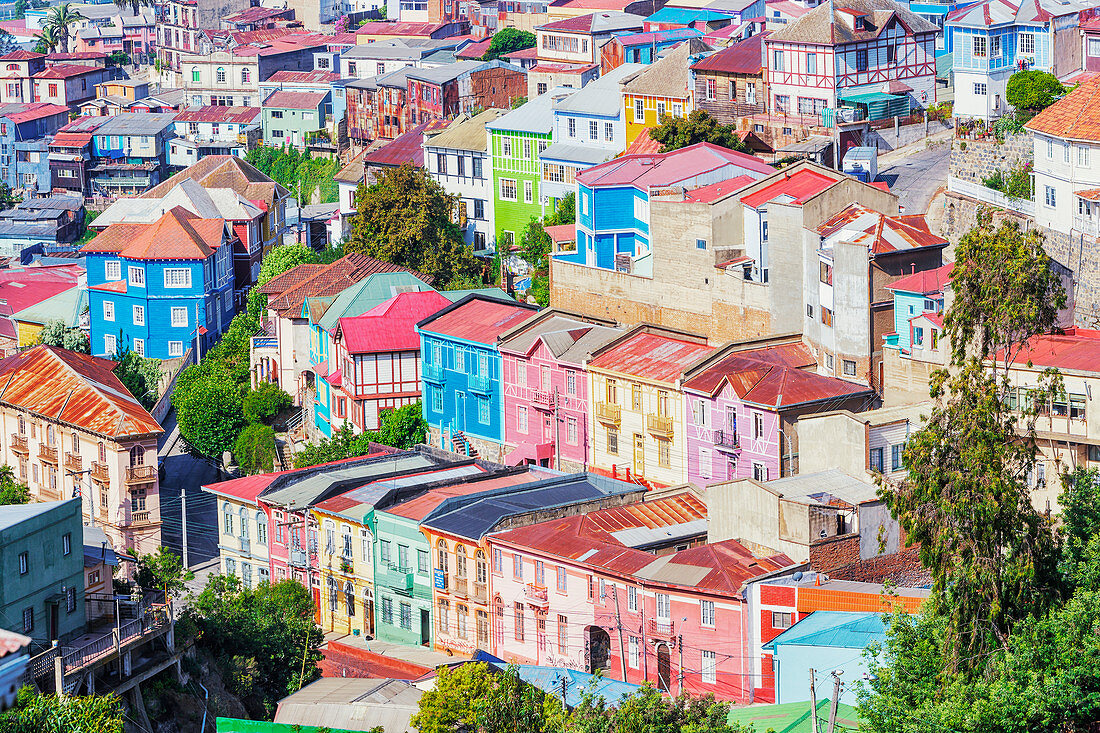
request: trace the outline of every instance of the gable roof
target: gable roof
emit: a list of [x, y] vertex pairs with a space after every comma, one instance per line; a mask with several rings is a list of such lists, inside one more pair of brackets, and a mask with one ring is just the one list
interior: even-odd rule
[[83, 247], [81, 251], [87, 253], [117, 253], [124, 257], [143, 260], [205, 260], [223, 243], [225, 234], [225, 223], [223, 219], [203, 219], [181, 206], [175, 206], [152, 223], [139, 223], [125, 222], [111, 225]]
[[[720, 176], [727, 171], [729, 179], [745, 173], [757, 179], [776, 172], [774, 168], [756, 157], [708, 143], [699, 143], [666, 153], [623, 156], [587, 169], [576, 174], [576, 180], [586, 186], [630, 186], [646, 192], [650, 187], [661, 187], [681, 184], [705, 175]], [[706, 179], [707, 184], [715, 181]]]
[[756, 191], [747, 194], [740, 199], [749, 208], [755, 209], [777, 199], [782, 199], [782, 203], [802, 204], [808, 199], [829, 188], [840, 180], [840, 174], [832, 176], [810, 168], [804, 168], [791, 173], [786, 173], [773, 182]]
[[498, 347], [502, 351], [528, 355], [539, 342], [543, 343], [553, 356], [560, 361], [580, 365], [591, 352], [624, 333], [622, 328], [574, 317], [569, 314], [549, 310], [541, 313], [528, 324], [524, 323], [502, 334]]
[[941, 293], [950, 281], [954, 263], [949, 263], [938, 268], [921, 271], [899, 279], [887, 285], [885, 289], [897, 292], [905, 292], [926, 295]]
[[[276, 311], [283, 317], [300, 318], [302, 306], [307, 297], [335, 296], [372, 274], [383, 272], [408, 272], [429, 283], [430, 277], [400, 266], [377, 259], [361, 253], [351, 253], [328, 265], [313, 265], [291, 277], [274, 278], [261, 288], [261, 292], [268, 295], [268, 308]], [[289, 272], [308, 266], [300, 265]]]
[[823, 237], [822, 248], [827, 249], [839, 241], [865, 245], [871, 256], [887, 254], [894, 252], [921, 248], [946, 247], [947, 241], [931, 232], [923, 215], [909, 215], [889, 216], [853, 202], [814, 230]]
[[305, 110], [317, 110], [329, 94], [325, 92], [278, 90], [269, 95], [262, 103], [263, 108], [275, 108]]
[[623, 86], [623, 92], [627, 94], [666, 97], [676, 99], [687, 99], [694, 87], [691, 70], [691, 60], [694, 55], [691, 40], [679, 43], [654, 63], [645, 67], [639, 74]]
[[[781, 42], [805, 43], [823, 45], [843, 44], [876, 39], [896, 19], [909, 34], [938, 32], [937, 26], [891, 0], [838, 0], [837, 2], [820, 4], [784, 29], [772, 32], [765, 43]], [[852, 18], [857, 15], [867, 15], [870, 20], [869, 30], [853, 30]]]
[[983, 0], [980, 2], [954, 10], [947, 15], [946, 22], [954, 26], [962, 26], [984, 28], [1005, 24], [1030, 24], [1037, 25], [1046, 24], [1054, 17], [1070, 14], [1076, 14], [1093, 6], [1081, 0], [1020, 0], [1016, 3], [1012, 0]]
[[617, 11], [602, 11], [551, 22], [538, 26], [535, 30], [542, 30], [573, 33], [582, 33], [592, 35], [624, 30], [642, 30], [645, 18], [641, 16]]
[[[205, 187], [212, 188], [231, 188], [248, 200], [253, 201], [264, 201], [270, 205], [279, 200], [289, 197], [289, 191], [244, 160], [232, 155], [213, 155], [205, 157], [139, 196], [139, 198], [161, 198], [178, 183], [186, 179], [193, 179]], [[143, 113], [138, 116], [149, 116]]]
[[361, 159], [364, 166], [377, 166], [396, 167], [407, 164], [423, 168], [424, 160], [423, 146], [426, 133], [446, 127], [448, 123], [442, 120], [433, 118], [407, 131], [398, 137], [363, 155]]
[[478, 294], [471, 294], [417, 324], [417, 330], [489, 345], [495, 344], [497, 336], [530, 317], [539, 307], [523, 303], [502, 301]]
[[113, 372], [117, 364], [113, 361], [48, 346], [41, 345], [0, 360], [0, 402], [95, 433], [117, 439], [161, 434], [163, 429], [129, 392]]
[[696, 62], [691, 68], [697, 72], [714, 72], [753, 75], [761, 74], [763, 66], [763, 41], [770, 35], [770, 31], [764, 31], [718, 51]]
[[451, 301], [433, 290], [401, 293], [361, 315], [339, 319], [339, 327], [346, 350], [352, 354], [404, 351], [419, 351], [420, 339], [415, 330], [416, 323], [450, 305]]
[[471, 118], [465, 115], [460, 116], [450, 123], [446, 129], [434, 135], [425, 142], [426, 147], [465, 150], [483, 152], [487, 151], [487, 137], [485, 133], [486, 125], [504, 115], [509, 111], [501, 109], [491, 108], [483, 111]]
[[603, 74], [574, 93], [558, 101], [554, 106], [554, 112], [575, 112], [607, 116], [617, 116], [621, 113], [622, 101], [620, 92], [621, 84], [647, 68], [641, 64], [631, 63], [625, 63]]
[[1025, 129], [1064, 139], [1095, 141], [1100, 140], [1100, 75], [1086, 80], [1066, 96], [1038, 114], [1025, 124]]
[[709, 345], [703, 340], [689, 340], [686, 335], [682, 338], [677, 338], [669, 332], [642, 326], [629, 335], [600, 349], [587, 363], [589, 369], [596, 368], [630, 375], [653, 381], [671, 384], [675, 382], [687, 367], [714, 351], [714, 347]]

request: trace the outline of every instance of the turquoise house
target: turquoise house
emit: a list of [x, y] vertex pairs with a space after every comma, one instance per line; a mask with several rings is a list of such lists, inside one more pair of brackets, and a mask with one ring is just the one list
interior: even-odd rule
[[947, 264], [933, 270], [918, 272], [900, 279], [890, 284], [886, 289], [893, 292], [894, 302], [894, 333], [886, 335], [886, 347], [900, 349], [902, 354], [909, 354], [912, 346], [912, 321], [926, 313], [938, 314], [944, 311], [944, 291], [949, 281], [953, 264]]
[[61, 501], [0, 506], [0, 618], [5, 628], [32, 638], [35, 646], [46, 647], [54, 640], [64, 642], [83, 633], [85, 625], [83, 529], [80, 498]]

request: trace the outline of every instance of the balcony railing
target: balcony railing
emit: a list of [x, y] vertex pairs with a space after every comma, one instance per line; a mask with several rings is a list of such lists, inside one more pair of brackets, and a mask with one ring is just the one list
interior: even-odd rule
[[526, 602], [531, 605], [544, 608], [548, 606], [548, 596], [547, 587], [540, 585], [531, 583], [526, 585], [524, 594]]
[[151, 513], [147, 510], [139, 510], [130, 512], [130, 525], [141, 525], [150, 524], [152, 520], [151, 517]]
[[105, 463], [93, 461], [91, 468], [91, 478], [96, 481], [104, 482], [105, 483], [109, 482], [109, 472], [108, 465]]
[[479, 392], [484, 394], [488, 394], [490, 390], [490, 381], [487, 376], [479, 374], [475, 374], [471, 375], [468, 375], [468, 384], [470, 391]]
[[256, 336], [251, 339], [251, 347], [253, 351], [264, 349], [278, 350], [278, 339], [273, 336]]
[[155, 481], [157, 477], [157, 467], [150, 465], [143, 465], [141, 466], [135, 466], [127, 467], [126, 472], [126, 482], [131, 484], [144, 483]]
[[1091, 236], [1097, 236], [1100, 232], [1100, 221], [1090, 216], [1079, 215], [1075, 214], [1073, 218], [1073, 228], [1078, 231]]
[[542, 391], [535, 391], [532, 395], [531, 403], [536, 408], [549, 410], [554, 408], [555, 397], [552, 392]]
[[64, 460], [64, 468], [69, 471], [80, 472], [82, 469], [82, 458], [81, 456], [66, 452]]
[[618, 425], [621, 421], [621, 407], [617, 404], [602, 402], [597, 402], [595, 412], [597, 420], [606, 423]]
[[11, 434], [11, 449], [16, 452], [29, 453], [28, 442], [27, 436], [16, 433]]
[[389, 568], [389, 575], [385, 584], [392, 589], [407, 594], [411, 593], [413, 589], [413, 581], [414, 577], [411, 567], [405, 567], [390, 563]]
[[238, 536], [239, 544], [239, 551], [246, 554], [250, 554], [250, 538], [246, 536]]
[[58, 461], [58, 449], [53, 446], [49, 446], [44, 444], [40, 444], [39, 449], [39, 458], [44, 461], [56, 464]]
[[438, 383], [443, 383], [443, 368], [441, 365], [432, 363], [424, 363], [422, 367], [422, 375], [425, 380]]
[[735, 450], [739, 449], [739, 437], [736, 431], [715, 430], [713, 435], [714, 445], [720, 449], [731, 450]]
[[460, 578], [456, 577], [454, 581], [453, 593], [457, 596], [464, 597], [468, 597], [468, 579], [465, 577]]
[[675, 635], [675, 629], [673, 620], [656, 619], [652, 618], [647, 620], [647, 633], [650, 637], [662, 639], [672, 639]]
[[470, 599], [476, 602], [484, 603], [487, 602], [487, 587], [486, 583], [476, 581], [472, 583], [473, 590]]
[[651, 433], [655, 435], [671, 438], [673, 434], [673, 418], [670, 416], [664, 416], [651, 413], [647, 415], [647, 430]]

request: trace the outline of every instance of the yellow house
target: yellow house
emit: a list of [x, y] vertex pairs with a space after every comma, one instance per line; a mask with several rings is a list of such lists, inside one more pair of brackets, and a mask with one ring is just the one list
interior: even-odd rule
[[75, 286], [56, 294], [22, 310], [12, 314], [11, 319], [16, 325], [18, 346], [24, 348], [38, 344], [41, 331], [47, 322], [60, 320], [68, 326], [76, 327], [87, 324], [86, 311], [88, 307], [87, 288]]
[[713, 352], [705, 337], [642, 323], [617, 339], [594, 351], [585, 364], [589, 377], [593, 432], [592, 467], [603, 472], [634, 477], [653, 485], [670, 486], [687, 482], [685, 419], [680, 380], [684, 371]]
[[657, 127], [664, 116], [679, 117], [687, 115], [694, 109], [693, 85], [690, 67], [697, 58], [701, 43], [695, 39], [690, 39], [673, 48], [667, 55], [645, 69], [623, 87], [626, 128], [626, 142], [629, 147], [646, 128]]
[[326, 631], [333, 631], [359, 636], [373, 637], [374, 623], [373, 536], [363, 520], [373, 506], [373, 502], [364, 502], [355, 498], [357, 490], [322, 501], [311, 509], [319, 529], [320, 625]]

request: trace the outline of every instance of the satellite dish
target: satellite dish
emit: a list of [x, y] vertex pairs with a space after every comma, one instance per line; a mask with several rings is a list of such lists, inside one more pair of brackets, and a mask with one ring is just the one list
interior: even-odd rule
[[802, 571], [799, 571], [794, 573], [792, 577], [795, 582], [800, 581], [803, 579], [804, 575]]

